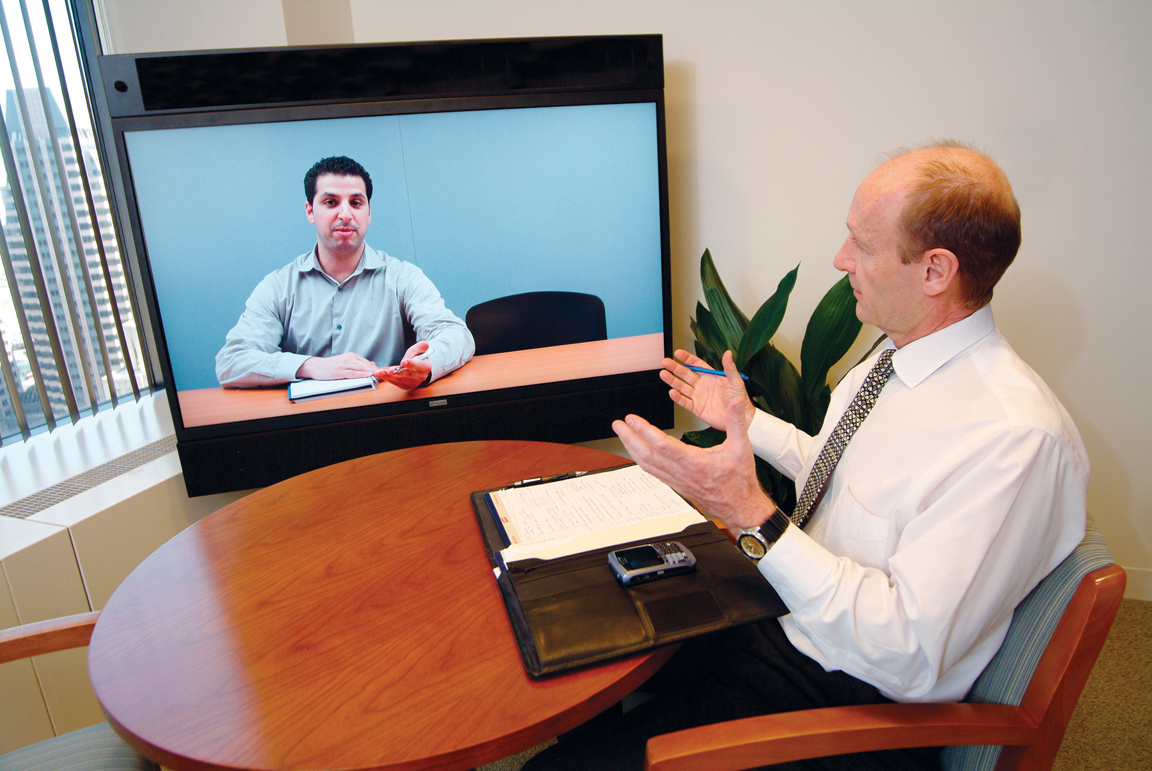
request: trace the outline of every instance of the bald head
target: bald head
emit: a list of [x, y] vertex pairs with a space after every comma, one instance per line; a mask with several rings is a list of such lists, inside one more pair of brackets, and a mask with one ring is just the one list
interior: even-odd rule
[[947, 142], [895, 155], [871, 173], [865, 182], [901, 198], [899, 224], [902, 235], [900, 250], [902, 260], [907, 263], [915, 262], [930, 249], [946, 249], [955, 254], [959, 262], [959, 273], [965, 305], [973, 309], [986, 305], [992, 298], [993, 288], [1013, 260], [1020, 246], [1020, 211], [1008, 179], [1001, 169], [987, 156], [960, 144]]

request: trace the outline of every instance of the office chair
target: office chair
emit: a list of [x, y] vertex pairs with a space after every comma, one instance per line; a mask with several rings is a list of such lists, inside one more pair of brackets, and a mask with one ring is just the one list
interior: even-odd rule
[[1034, 771], [1051, 768], [1074, 708], [1111, 627], [1123, 595], [1127, 574], [1113, 562], [1096, 525], [1090, 519], [1085, 540], [1018, 605], [1004, 643], [963, 702], [872, 705], [821, 709], [748, 718], [653, 737], [647, 744], [646, 770], [651, 771], [683, 771], [706, 768], [710, 771], [733, 771], [814, 757], [918, 746], [945, 746], [941, 763], [945, 771]]
[[467, 311], [465, 321], [475, 340], [476, 354], [480, 355], [607, 339], [605, 307], [601, 298], [589, 294], [554, 291], [542, 291], [518, 294], [490, 300], [477, 304]]
[[[32, 771], [67, 768], [71, 771], [159, 771], [159, 766], [139, 755], [120, 739], [106, 722], [39, 742], [0, 756], [0, 771]], [[0, 664], [21, 659], [68, 649], [87, 646], [99, 614], [92, 612], [41, 622], [31, 623], [0, 631]]]

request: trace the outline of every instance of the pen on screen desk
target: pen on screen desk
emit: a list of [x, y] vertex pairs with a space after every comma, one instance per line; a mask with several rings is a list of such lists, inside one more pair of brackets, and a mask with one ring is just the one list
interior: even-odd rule
[[576, 478], [584, 475], [588, 472], [582, 471], [578, 471], [561, 474], [527, 479], [515, 482], [507, 486], [510, 488], [516, 488], [525, 487], [567, 479]]
[[[700, 373], [720, 376], [725, 377], [726, 373], [722, 371], [706, 368], [687, 365], [682, 365], [691, 370]], [[738, 373], [741, 378], [746, 381], [748, 380], [748, 376], [742, 373]]]

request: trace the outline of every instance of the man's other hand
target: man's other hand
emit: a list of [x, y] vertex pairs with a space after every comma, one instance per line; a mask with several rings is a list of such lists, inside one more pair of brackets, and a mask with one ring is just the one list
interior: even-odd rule
[[421, 341], [408, 349], [399, 365], [380, 369], [373, 373], [378, 380], [390, 383], [405, 390], [410, 390], [423, 384], [429, 379], [432, 369], [431, 363], [427, 356], [429, 345], [428, 341]]
[[336, 380], [372, 376], [378, 368], [376, 364], [353, 352], [349, 352], [331, 357], [312, 357], [306, 360], [296, 372], [297, 378], [319, 380]]
[[711, 368], [707, 362], [683, 350], [676, 350], [674, 359], [664, 359], [662, 364], [664, 368], [660, 374], [662, 380], [671, 387], [669, 395], [674, 402], [714, 428], [723, 431], [728, 431], [727, 421], [730, 408], [736, 409], [745, 423], [750, 423], [756, 409], [749, 398], [742, 380], [737, 372], [731, 351], [725, 353], [722, 360], [726, 377], [694, 372], [684, 365]]

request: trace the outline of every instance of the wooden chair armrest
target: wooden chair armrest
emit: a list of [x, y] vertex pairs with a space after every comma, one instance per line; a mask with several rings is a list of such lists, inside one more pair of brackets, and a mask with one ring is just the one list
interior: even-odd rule
[[982, 744], [1011, 745], [1027, 743], [1035, 737], [1036, 725], [1019, 707], [983, 704], [930, 703], [926, 704], [889, 704], [830, 708], [761, 716], [710, 725], [654, 737], [647, 742], [646, 771], [685, 771], [707, 767], [711, 771], [734, 771], [813, 757], [907, 747]]
[[49, 620], [21, 625], [0, 631], [0, 664], [29, 657], [88, 645], [96, 622], [99, 616], [98, 610]]

